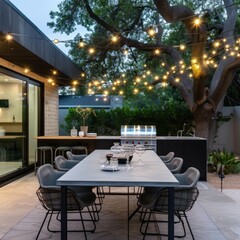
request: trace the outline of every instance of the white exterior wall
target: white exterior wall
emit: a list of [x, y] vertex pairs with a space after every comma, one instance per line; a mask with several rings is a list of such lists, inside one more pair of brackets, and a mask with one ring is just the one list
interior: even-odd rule
[[224, 115], [228, 115], [233, 114], [233, 118], [228, 122], [224, 123], [218, 130], [217, 136], [215, 140], [215, 142], [213, 146], [214, 149], [221, 149], [225, 148], [228, 151], [233, 151], [235, 154], [240, 155], [240, 106], [236, 106], [238, 107], [223, 107], [222, 111]]
[[235, 154], [240, 155], [240, 106], [238, 106], [234, 108], [234, 150]]
[[58, 114], [59, 108], [59, 103], [58, 90], [58, 86], [53, 86], [45, 84], [45, 124], [44, 135], [48, 136], [53, 135], [59, 135], [59, 112]]

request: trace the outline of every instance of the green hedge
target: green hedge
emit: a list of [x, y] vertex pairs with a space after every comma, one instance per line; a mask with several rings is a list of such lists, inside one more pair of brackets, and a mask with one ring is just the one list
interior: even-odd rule
[[[177, 105], [175, 101], [170, 101], [163, 106], [159, 105], [151, 107], [136, 108], [130, 109], [130, 107], [126, 107], [113, 109], [108, 111], [104, 110], [95, 110], [97, 116], [91, 115], [88, 120], [89, 132], [95, 132], [99, 135], [114, 135], [119, 136], [120, 134], [121, 125], [155, 125], [157, 130], [157, 135], [159, 136], [176, 135], [178, 130], [182, 129], [183, 123], [186, 123], [186, 130], [191, 129], [192, 125], [192, 116], [190, 112], [184, 103], [178, 103]], [[81, 124], [79, 117], [74, 108], [70, 108], [67, 115], [65, 119], [65, 123], [61, 127], [70, 133], [70, 129], [74, 126], [79, 129]], [[187, 136], [187, 130], [185, 134]]]

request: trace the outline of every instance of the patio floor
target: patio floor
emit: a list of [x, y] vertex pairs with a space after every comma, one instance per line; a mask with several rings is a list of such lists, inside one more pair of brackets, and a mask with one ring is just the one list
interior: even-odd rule
[[[187, 214], [196, 240], [201, 240], [212, 239], [216, 240], [231, 239], [240, 239], [240, 226], [239, 222], [240, 216], [240, 175], [233, 176], [226, 176], [223, 183], [223, 193], [212, 186], [220, 187], [220, 179], [214, 174], [210, 174], [208, 183], [204, 182], [199, 182], [198, 186], [200, 193], [198, 200], [191, 211]], [[28, 240], [35, 239], [38, 230], [45, 214], [45, 211], [39, 203], [35, 193], [38, 187], [36, 176], [34, 174], [30, 174], [1, 188], [0, 189], [0, 239], [7, 240]], [[95, 233], [88, 233], [88, 239], [112, 239], [116, 240], [123, 239], [127, 239], [126, 234], [126, 197], [106, 196], [102, 210], [100, 213], [100, 221], [96, 224], [97, 228]], [[130, 239], [143, 239], [139, 232], [139, 223], [137, 215], [130, 221]], [[47, 231], [45, 226], [39, 238], [40, 239], [60, 239], [59, 233], [52, 234]], [[78, 239], [83, 237], [82, 233], [69, 233], [69, 239]], [[134, 211], [136, 199], [132, 195], [130, 209]], [[239, 189], [226, 189], [231, 179], [233, 186]], [[189, 232], [184, 239], [192, 239]], [[159, 239], [161, 238], [148, 237], [145, 239]], [[176, 227], [176, 231], [180, 230]], [[161, 239], [167, 239], [162, 237]]]

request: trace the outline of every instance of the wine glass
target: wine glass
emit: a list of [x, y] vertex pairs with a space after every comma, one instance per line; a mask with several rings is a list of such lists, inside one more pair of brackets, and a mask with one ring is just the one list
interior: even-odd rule
[[121, 152], [122, 154], [124, 151], [122, 147], [118, 142], [113, 143], [115, 144], [110, 148], [110, 150], [113, 154], [113, 157], [117, 157], [118, 158]]
[[118, 142], [114, 142], [114, 144], [110, 149], [113, 153], [118, 154], [122, 153], [123, 151], [122, 145], [121, 147], [120, 144]]
[[140, 166], [144, 165], [144, 164], [141, 158], [145, 151], [146, 150], [144, 145], [140, 144], [139, 144], [135, 146], [135, 151], [138, 156], [138, 160], [137, 164]]
[[135, 150], [134, 145], [132, 144], [124, 144], [123, 147], [124, 153], [125, 151], [126, 161], [126, 166], [127, 170], [128, 170], [132, 168], [129, 163], [130, 156], [132, 156]]

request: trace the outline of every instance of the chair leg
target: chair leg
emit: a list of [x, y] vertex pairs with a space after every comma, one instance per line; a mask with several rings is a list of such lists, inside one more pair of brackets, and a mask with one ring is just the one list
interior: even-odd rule
[[85, 240], [87, 240], [87, 237], [84, 223], [82, 214], [81, 210], [79, 210], [81, 221], [84, 234]]
[[183, 214], [186, 220], [189, 230], [193, 240], [195, 240], [192, 230], [189, 223], [188, 218], [185, 212]]
[[47, 213], [46, 213], [43, 221], [40, 228], [36, 237], [36, 240], [37, 240], [43, 227], [46, 220], [48, 216], [49, 212], [48, 210]]
[[[146, 235], [147, 235], [147, 231], [151, 217], [152, 213], [152, 212], [151, 210], [148, 214], [150, 215], [148, 215], [148, 219], [145, 221], [145, 218], [147, 214], [147, 210], [147, 208], [143, 214], [144, 214], [144, 215], [142, 219], [142, 222], [140, 227], [140, 231], [143, 235], [143, 240], [144, 240]], [[145, 222], [146, 223], [145, 229], [143, 233], [142, 229]]]

